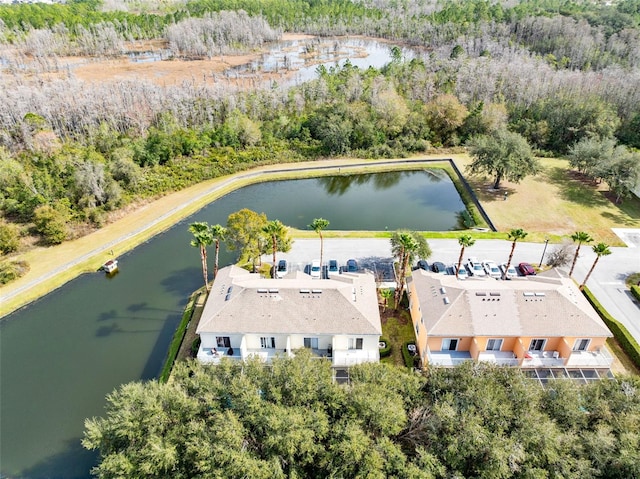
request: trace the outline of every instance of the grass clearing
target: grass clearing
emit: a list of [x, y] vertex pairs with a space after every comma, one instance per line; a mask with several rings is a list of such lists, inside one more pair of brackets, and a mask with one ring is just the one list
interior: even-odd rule
[[415, 337], [409, 311], [402, 309], [395, 311], [392, 307], [388, 307], [386, 310], [381, 312], [382, 328], [382, 336], [388, 339], [392, 347], [391, 354], [387, 357], [381, 359], [381, 362], [403, 367], [405, 366], [402, 354], [402, 345], [408, 341], [415, 341]]
[[[623, 242], [612, 232], [610, 228], [640, 228], [640, 199], [635, 197], [627, 199], [620, 205], [614, 204], [609, 198], [606, 184], [594, 185], [571, 170], [567, 161], [562, 159], [541, 158], [543, 170], [539, 175], [525, 178], [519, 185], [504, 181], [500, 190], [493, 190], [491, 178], [484, 177], [471, 177], [467, 178], [474, 189], [484, 208], [498, 229], [506, 232], [513, 228], [521, 228], [530, 233], [526, 240], [541, 241], [546, 235], [554, 243], [563, 236], [569, 236], [576, 231], [585, 231], [590, 233], [597, 242], [604, 242], [612, 246], [624, 246]], [[456, 160], [463, 169], [471, 160], [460, 155]], [[508, 193], [507, 200], [504, 200], [504, 191]]]

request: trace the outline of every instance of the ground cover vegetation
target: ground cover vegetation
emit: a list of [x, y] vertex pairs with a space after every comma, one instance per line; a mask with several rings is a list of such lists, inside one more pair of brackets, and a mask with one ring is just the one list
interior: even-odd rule
[[[639, 78], [639, 14], [636, 0], [627, 0], [611, 5], [533, 0], [517, 3], [474, 1], [446, 2], [347, 2], [270, 1], [212, 2], [203, 0], [164, 6], [162, 11], [131, 12], [91, 0], [57, 4], [1, 5], [0, 44], [6, 62], [0, 109], [0, 211], [5, 219], [21, 226], [20, 235], [35, 233], [45, 243], [57, 243], [105, 223], [110, 212], [138, 199], [153, 197], [210, 178], [260, 164], [342, 155], [366, 157], [399, 157], [439, 147], [481, 144], [481, 134], [501, 138], [518, 135], [538, 154], [579, 154], [585, 141], [616, 144], [617, 154], [601, 157], [601, 168], [587, 170], [579, 159], [575, 167], [607, 182], [619, 202], [627, 196], [638, 173], [640, 94], [635, 87]], [[80, 82], [59, 60], [67, 55], [98, 59], [121, 55], [132, 40], [160, 40], [174, 59], [188, 60], [253, 51], [285, 31], [327, 35], [361, 34], [419, 47], [417, 57], [405, 61], [399, 48], [393, 48], [393, 60], [383, 68], [361, 70], [348, 63], [340, 68], [319, 67], [316, 80], [285, 88], [198, 87], [192, 82], [165, 88], [146, 81]], [[536, 170], [528, 164], [513, 179]]]
[[170, 381], [164, 385], [154, 381], [125, 384], [109, 395], [105, 416], [86, 420], [83, 446], [100, 452], [101, 461], [94, 471], [96, 477], [189, 477], [309, 477], [383, 477], [428, 478], [465, 477], [528, 478], [556, 477], [575, 478], [594, 477], [607, 478], [636, 477], [640, 470], [638, 421], [640, 417], [640, 381], [630, 376], [578, 385], [568, 380], [555, 380], [542, 387], [514, 369], [468, 364], [455, 369], [431, 369], [422, 375], [385, 364], [360, 365], [351, 369], [349, 384], [334, 383], [329, 361], [314, 360], [304, 349], [294, 358], [278, 358], [270, 366], [255, 360], [244, 364], [226, 361], [212, 368], [193, 362], [177, 362]]

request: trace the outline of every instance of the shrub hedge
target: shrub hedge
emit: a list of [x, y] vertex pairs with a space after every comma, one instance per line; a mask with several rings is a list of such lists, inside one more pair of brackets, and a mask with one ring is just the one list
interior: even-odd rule
[[586, 286], [582, 292], [595, 309], [613, 334], [623, 349], [634, 363], [636, 366], [640, 367], [640, 346], [624, 325], [611, 316], [597, 300]]
[[167, 357], [159, 378], [159, 383], [166, 383], [170, 375], [174, 363], [184, 339], [188, 325], [192, 317], [198, 299], [201, 293], [199, 291], [192, 294], [183, 313], [182, 318], [175, 332], [168, 351]]
[[380, 358], [386, 357], [390, 355], [391, 353], [392, 348], [391, 344], [389, 340], [383, 337], [381, 337], [379, 341], [385, 343], [386, 347], [379, 350]]
[[417, 356], [412, 355], [409, 351], [407, 346], [410, 344], [415, 345], [415, 341], [408, 341], [403, 344], [402, 349], [402, 353], [405, 365], [408, 368], [412, 368], [416, 367], [419, 360]]

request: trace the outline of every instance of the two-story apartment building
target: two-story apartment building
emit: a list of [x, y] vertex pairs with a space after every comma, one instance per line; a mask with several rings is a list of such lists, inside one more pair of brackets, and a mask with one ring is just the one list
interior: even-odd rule
[[378, 362], [381, 327], [375, 280], [372, 274], [345, 273], [326, 279], [314, 279], [300, 271], [283, 279], [269, 279], [235, 266], [229, 266], [218, 271], [205, 305], [196, 332], [202, 338], [197, 358], [203, 363], [214, 363], [225, 357], [241, 360], [256, 356], [268, 361], [277, 354], [292, 355], [296, 349], [309, 348], [318, 356], [330, 358], [334, 367], [342, 367], [368, 362]]
[[564, 368], [571, 367], [608, 369], [613, 361], [605, 346], [605, 340], [613, 335], [572, 281], [553, 270], [541, 275], [510, 280], [476, 279], [457, 280], [455, 276], [437, 274], [417, 269], [407, 283], [412, 321], [416, 337], [416, 347], [423, 365], [453, 366], [467, 360], [486, 361], [525, 368]]

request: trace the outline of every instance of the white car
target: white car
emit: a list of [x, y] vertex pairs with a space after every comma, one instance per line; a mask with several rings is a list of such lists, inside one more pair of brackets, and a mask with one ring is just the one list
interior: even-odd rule
[[453, 263], [453, 272], [455, 275], [457, 271], [458, 280], [459, 279], [465, 279], [469, 277], [469, 274], [464, 264]]
[[507, 264], [503, 262], [500, 266], [500, 269], [506, 279], [510, 279], [518, 276], [518, 274], [514, 266], [510, 264], [508, 269], [506, 268]]
[[338, 261], [334, 259], [330, 259], [328, 263], [328, 267], [327, 274], [329, 277], [334, 276], [339, 274], [340, 272], [338, 264]]
[[281, 279], [288, 274], [288, 264], [286, 260], [282, 259], [278, 261], [278, 264], [276, 270], [276, 278]]
[[319, 279], [321, 278], [322, 270], [321, 264], [319, 259], [316, 259], [312, 261], [310, 270], [310, 274], [313, 279]]
[[497, 264], [492, 260], [486, 260], [483, 262], [483, 266], [487, 275], [491, 277], [496, 279], [500, 279], [502, 277], [502, 273]]
[[474, 257], [470, 257], [467, 263], [467, 267], [471, 275], [479, 277], [485, 277], [486, 273], [481, 263], [478, 259]]

